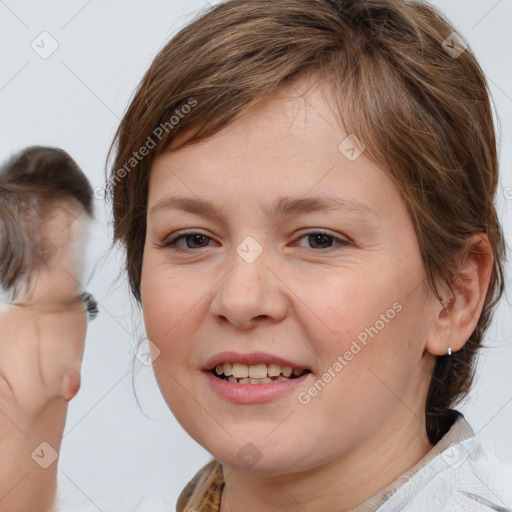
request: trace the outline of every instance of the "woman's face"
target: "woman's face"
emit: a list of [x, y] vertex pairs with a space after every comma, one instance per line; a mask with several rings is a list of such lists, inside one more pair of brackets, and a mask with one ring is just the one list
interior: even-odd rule
[[[439, 305], [428, 289], [415, 231], [404, 203], [387, 175], [361, 153], [355, 141], [338, 126], [327, 93], [316, 87], [306, 93], [276, 97], [203, 142], [157, 157], [151, 171], [141, 288], [147, 337], [152, 341], [156, 378], [169, 407], [187, 432], [225, 465], [244, 471], [271, 471], [276, 474], [310, 469], [365, 449], [375, 452], [405, 424], [424, 431], [421, 420], [434, 357], [424, 349]], [[256, 381], [240, 381], [248, 371]], [[217, 363], [222, 376], [215, 376]]]

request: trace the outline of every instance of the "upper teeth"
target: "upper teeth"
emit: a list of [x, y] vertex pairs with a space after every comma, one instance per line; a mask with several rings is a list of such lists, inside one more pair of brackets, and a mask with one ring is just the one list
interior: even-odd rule
[[266, 377], [277, 377], [282, 374], [285, 377], [290, 377], [292, 373], [296, 376], [302, 375], [305, 371], [304, 369], [293, 369], [290, 367], [285, 367], [275, 364], [265, 364], [249, 365], [238, 363], [221, 363], [216, 366], [215, 370], [218, 375], [224, 374], [227, 377], [232, 376], [238, 379], [247, 378], [262, 379]]

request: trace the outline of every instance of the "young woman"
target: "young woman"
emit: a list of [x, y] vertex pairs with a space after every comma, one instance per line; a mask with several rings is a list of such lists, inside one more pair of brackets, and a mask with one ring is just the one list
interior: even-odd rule
[[483, 450], [463, 416], [452, 407], [469, 391], [477, 353], [503, 289], [504, 242], [494, 203], [498, 180], [496, 145], [486, 80], [471, 51], [449, 23], [427, 3], [392, 0], [230, 0], [212, 8], [179, 32], [160, 52], [145, 75], [118, 130], [110, 179], [116, 238], [126, 249], [126, 268], [133, 295], [142, 307], [157, 379], [164, 398], [184, 429], [215, 458], [195, 476], [180, 496], [177, 511], [271, 511], [511, 510], [511, 482], [504, 479], [504, 469]]
[[[159, 386], [168, 405], [186, 431], [214, 457], [184, 489], [177, 503], [177, 512], [348, 511], [512, 511], [511, 482], [505, 479], [505, 468], [482, 448], [465, 419], [453, 406], [469, 392], [477, 353], [503, 289], [504, 242], [494, 203], [498, 180], [496, 145], [485, 77], [471, 52], [440, 13], [424, 3], [395, 0], [231, 0], [210, 9], [177, 34], [157, 56], [140, 84], [116, 135], [109, 186], [114, 214], [115, 239], [126, 247], [126, 268], [133, 295], [142, 307]], [[53, 394], [62, 416], [63, 387]], [[43, 424], [27, 413], [27, 426]], [[56, 444], [61, 424], [52, 427]]]

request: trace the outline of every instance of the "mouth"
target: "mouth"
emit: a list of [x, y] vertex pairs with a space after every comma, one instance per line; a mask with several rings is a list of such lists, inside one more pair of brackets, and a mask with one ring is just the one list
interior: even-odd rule
[[226, 362], [218, 364], [209, 371], [217, 378], [233, 384], [268, 384], [296, 379], [307, 373], [312, 373], [308, 368], [294, 368], [273, 363], [266, 364], [266, 363], [251, 365], [241, 363]]

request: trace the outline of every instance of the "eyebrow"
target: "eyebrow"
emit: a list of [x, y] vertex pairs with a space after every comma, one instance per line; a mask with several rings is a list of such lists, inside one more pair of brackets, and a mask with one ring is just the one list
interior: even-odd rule
[[[352, 199], [335, 197], [320, 196], [305, 198], [291, 198], [284, 195], [274, 202], [272, 206], [272, 211], [275, 216], [290, 216], [296, 214], [302, 214], [311, 213], [319, 211], [327, 211], [340, 210], [350, 213], [359, 215], [364, 220], [378, 220], [377, 214], [368, 206]], [[218, 217], [222, 209], [217, 209], [213, 203], [208, 200], [194, 198], [180, 197], [168, 197], [157, 202], [150, 210], [150, 215], [158, 211], [171, 208], [184, 210], [192, 213]]]

